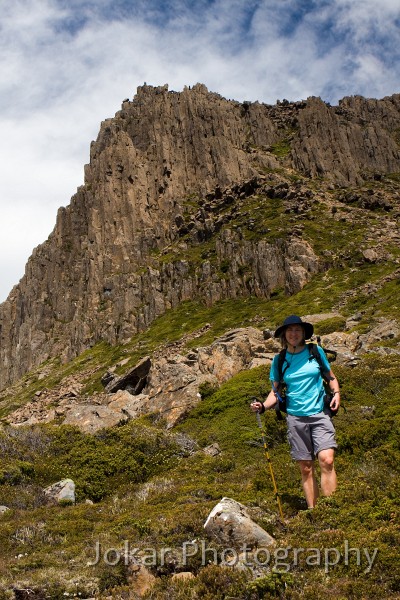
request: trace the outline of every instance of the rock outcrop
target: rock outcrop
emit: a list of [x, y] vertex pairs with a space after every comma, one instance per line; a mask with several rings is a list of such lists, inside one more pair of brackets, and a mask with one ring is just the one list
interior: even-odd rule
[[[33, 367], [56, 355], [67, 361], [102, 339], [116, 344], [145, 329], [156, 317], [185, 300], [203, 298], [209, 305], [220, 299], [249, 295], [268, 297], [279, 288], [290, 294], [300, 290], [315, 273], [325, 268], [310, 245], [295, 230], [289, 235], [266, 230], [254, 238], [244, 236], [236, 217], [240, 214], [251, 232], [255, 220], [242, 211], [240, 203], [262, 191], [264, 204], [276, 198], [286, 199], [288, 213], [306, 214], [312, 204], [312, 192], [281, 181], [279, 175], [270, 171], [284, 165], [308, 177], [324, 177], [334, 185], [352, 185], [367, 175], [400, 171], [400, 152], [396, 139], [400, 118], [400, 95], [373, 101], [357, 97], [344, 99], [338, 107], [330, 107], [317, 98], [274, 106], [228, 101], [199, 84], [180, 93], [169, 92], [167, 87], [140, 86], [133, 101], [125, 101], [116, 116], [103, 122], [97, 140], [91, 144], [90, 163], [85, 169], [85, 183], [72, 198], [69, 206], [59, 209], [56, 225], [46, 242], [36, 248], [26, 266], [25, 275], [0, 307], [0, 389], [6, 387]], [[277, 146], [285, 149], [283, 158], [277, 159]], [[212, 251], [206, 244], [212, 240]], [[369, 252], [368, 260], [376, 260]]]
[[329, 175], [335, 182], [343, 186], [347, 186], [362, 182], [367, 173], [384, 173], [397, 172], [399, 168], [399, 147], [396, 141], [395, 132], [399, 125], [400, 95], [395, 95], [380, 101], [357, 96], [345, 98], [334, 108], [328, 106], [318, 98], [309, 98], [305, 107], [298, 115], [299, 134], [295, 138], [293, 144], [293, 163], [296, 168], [312, 177]]
[[[93, 433], [101, 429], [114, 426], [148, 413], [155, 413], [164, 419], [169, 427], [173, 426], [201, 401], [200, 386], [206, 382], [216, 387], [244, 369], [252, 368], [269, 362], [278, 348], [277, 341], [269, 340], [265, 343], [263, 333], [255, 328], [250, 327], [231, 331], [217, 339], [210, 346], [197, 348], [184, 355], [177, 352], [172, 349], [164, 355], [145, 358], [119, 378], [109, 371], [102, 378], [105, 389], [104, 393], [90, 396], [69, 395], [66, 390], [80, 388], [78, 383], [43, 393], [31, 402], [7, 416], [7, 422], [14, 425], [31, 425], [39, 423], [56, 421], [68, 425], [75, 425], [88, 433]], [[140, 387], [131, 386], [140, 379]]]
[[[243, 370], [270, 364], [274, 356], [280, 349], [279, 341], [273, 337], [273, 331], [247, 327], [229, 331], [217, 339], [209, 346], [197, 347], [183, 354], [179, 344], [158, 349], [153, 355], [145, 357], [121, 376], [115, 375], [113, 365], [102, 377], [104, 392], [87, 396], [80, 393], [82, 386], [77, 376], [67, 376], [59, 385], [36, 394], [32, 401], [6, 416], [5, 422], [14, 426], [34, 425], [40, 423], [56, 422], [76, 426], [88, 433], [115, 426], [149, 413], [162, 417], [169, 429], [181, 421], [202, 399], [202, 384], [216, 390], [219, 385]], [[384, 354], [399, 353], [400, 348], [383, 345], [400, 334], [400, 328], [396, 321], [383, 320], [366, 335], [350, 330], [360, 317], [356, 313], [345, 322], [347, 330], [321, 335], [321, 345], [337, 353], [334, 365], [356, 366], [364, 354], [372, 351]], [[342, 315], [337, 313], [323, 313], [302, 317], [312, 323]], [[221, 451], [218, 447], [212, 446], [203, 450], [214, 456]], [[86, 377], [84, 370], [79, 377]]]

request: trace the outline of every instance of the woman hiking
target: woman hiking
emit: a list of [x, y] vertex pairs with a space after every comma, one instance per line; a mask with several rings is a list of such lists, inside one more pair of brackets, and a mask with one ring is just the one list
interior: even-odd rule
[[[335, 439], [335, 430], [328, 409], [336, 411], [340, 403], [340, 394], [339, 385], [322, 348], [316, 346], [321, 358], [317, 363], [305, 342], [313, 336], [313, 325], [303, 321], [297, 315], [291, 315], [285, 319], [283, 323], [275, 332], [274, 337], [280, 338], [282, 348], [286, 349], [284, 364], [279, 368], [279, 353], [274, 358], [271, 366], [270, 375], [272, 389], [264, 402], [254, 401], [250, 408], [257, 413], [276, 406], [282, 392], [282, 384], [286, 385], [286, 403], [288, 436], [291, 456], [299, 465], [303, 488], [308, 508], [314, 508], [319, 494], [319, 490], [315, 474], [315, 458], [318, 458], [321, 474], [321, 491], [323, 496], [329, 496], [335, 491], [337, 484], [334, 462], [334, 451], [337, 446]], [[323, 380], [318, 362], [322, 364], [325, 377], [328, 381], [333, 397], [328, 407], [324, 403], [325, 393]]]

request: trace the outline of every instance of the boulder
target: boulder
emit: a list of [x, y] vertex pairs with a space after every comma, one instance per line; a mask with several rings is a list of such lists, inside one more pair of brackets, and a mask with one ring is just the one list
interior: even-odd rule
[[141, 415], [146, 413], [151, 412], [151, 403], [148, 395], [141, 393], [137, 395], [133, 395], [125, 390], [120, 390], [110, 396], [111, 400], [106, 407], [119, 418], [121, 423], [128, 419], [137, 418]]
[[72, 479], [64, 479], [48, 487], [44, 490], [45, 495], [48, 501], [52, 503], [59, 503], [64, 501], [75, 502], [75, 485]]
[[370, 263], [374, 263], [378, 261], [379, 257], [378, 253], [375, 249], [369, 248], [362, 252], [362, 254], [366, 262]]
[[130, 586], [134, 592], [136, 596], [142, 597], [150, 591], [156, 581], [156, 577], [143, 565], [139, 564], [131, 564], [128, 568], [128, 581]]
[[211, 456], [219, 456], [217, 455], [221, 454], [221, 449], [217, 442], [212, 444], [204, 448], [203, 447], [203, 451], [206, 455]]
[[330, 312], [328, 313], [316, 313], [309, 315], [301, 316], [301, 317], [303, 321], [308, 322], [314, 325], [319, 322], [322, 321], [342, 316], [340, 313], [336, 312]]
[[[328, 334], [321, 337], [321, 344], [324, 348], [333, 350], [337, 352], [337, 356], [334, 364], [342, 364], [348, 366], [353, 366], [358, 359], [356, 352], [359, 346], [359, 334], [356, 332], [347, 333], [341, 332], [333, 332], [335, 333]], [[327, 359], [330, 359], [329, 354]]]
[[214, 538], [226, 547], [231, 547], [235, 549], [269, 547], [275, 545], [275, 541], [273, 537], [252, 520], [247, 511], [245, 506], [230, 498], [224, 497], [213, 509], [210, 513], [204, 525], [205, 530], [209, 536]]
[[195, 576], [192, 572], [188, 571], [181, 571], [183, 572], [174, 573], [171, 578], [172, 581], [183, 580], [185, 581], [196, 578], [195, 577]]
[[228, 332], [213, 342], [210, 346], [198, 348], [198, 362], [199, 368], [202, 373], [211, 373], [220, 383], [226, 381], [241, 371], [250, 367], [256, 358], [267, 363], [269, 357], [266, 352], [264, 336], [262, 331], [252, 327], [235, 329]]
[[66, 412], [65, 418], [63, 424], [76, 426], [86, 433], [93, 433], [103, 428], [108, 428], [127, 422], [130, 418], [128, 414], [120, 410], [119, 411], [115, 411], [106, 406], [95, 404], [91, 404], [87, 405], [76, 405]]

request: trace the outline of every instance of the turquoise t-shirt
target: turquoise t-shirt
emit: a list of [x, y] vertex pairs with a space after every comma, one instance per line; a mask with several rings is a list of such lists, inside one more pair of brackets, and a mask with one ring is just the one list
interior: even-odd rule
[[[304, 349], [299, 353], [293, 354], [288, 351], [286, 353], [286, 360], [283, 365], [284, 376], [283, 376], [286, 388], [287, 413], [296, 416], [310, 416], [323, 411], [324, 385], [319, 366], [315, 358], [311, 358], [310, 352], [306, 345]], [[276, 355], [273, 360], [270, 372], [270, 381], [279, 381], [278, 362], [279, 355]], [[324, 366], [328, 372], [331, 367], [323, 350], [317, 345]]]

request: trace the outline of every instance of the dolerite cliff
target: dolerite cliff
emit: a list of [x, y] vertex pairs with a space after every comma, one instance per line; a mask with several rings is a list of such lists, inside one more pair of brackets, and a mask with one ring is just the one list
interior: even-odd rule
[[[332, 188], [359, 185], [367, 178], [400, 171], [399, 131], [400, 123], [400, 94], [379, 100], [352, 97], [344, 99], [334, 108], [315, 98], [295, 103], [281, 102], [275, 106], [227, 100], [198, 84], [177, 94], [166, 87], [141, 86], [132, 101], [126, 100], [115, 117], [102, 122], [97, 140], [91, 144], [90, 164], [85, 167], [85, 183], [72, 198], [69, 207], [59, 209], [56, 225], [48, 240], [35, 249], [26, 266], [25, 275], [0, 307], [0, 385], [2, 389], [33, 367], [56, 355], [68, 360], [102, 339], [116, 344], [148, 326], [158, 315], [186, 300], [202, 298], [209, 304], [221, 299], [252, 294], [268, 298], [278, 287], [290, 294], [300, 290], [313, 274], [327, 267], [297, 230], [277, 232], [266, 229], [254, 238], [244, 236], [240, 226], [231, 226], [241, 211], [241, 202], [258, 194], [264, 203], [282, 197], [295, 204], [295, 212], [306, 211], [313, 199], [312, 189], [303, 182], [321, 177]], [[291, 185], [279, 174], [282, 168], [296, 174]], [[206, 244], [213, 239], [213, 250]]]

